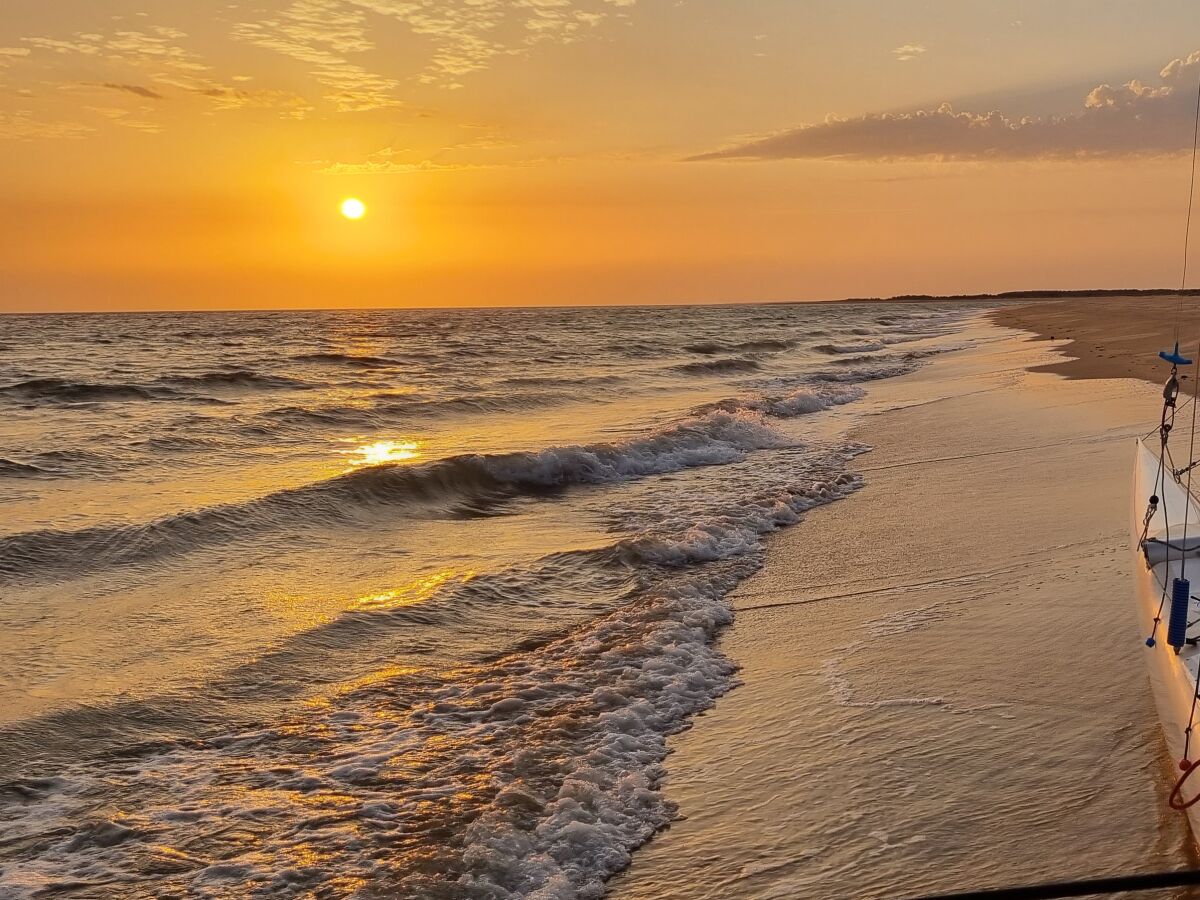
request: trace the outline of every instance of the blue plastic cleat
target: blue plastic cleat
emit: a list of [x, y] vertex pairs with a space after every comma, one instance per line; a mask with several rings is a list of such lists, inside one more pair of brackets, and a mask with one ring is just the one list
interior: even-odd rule
[[1178, 341], [1176, 342], [1173, 352], [1169, 353], [1165, 351], [1160, 351], [1159, 357], [1175, 366], [1186, 366], [1192, 364], [1192, 360], [1185, 358], [1180, 354]]

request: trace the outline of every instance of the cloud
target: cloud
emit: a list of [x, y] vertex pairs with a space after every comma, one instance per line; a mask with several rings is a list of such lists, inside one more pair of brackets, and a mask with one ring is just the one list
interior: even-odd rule
[[1076, 112], [1059, 116], [1011, 117], [996, 111], [984, 112], [956, 111], [948, 102], [931, 109], [843, 118], [834, 117], [696, 156], [695, 160], [735, 159], [748, 160], [789, 159], [897, 160], [908, 159], [995, 160], [1068, 159], [1174, 154], [1191, 148], [1197, 81], [1200, 77], [1200, 50], [1186, 58], [1174, 60], [1159, 73], [1159, 84], [1151, 86], [1135, 80], [1115, 88], [1103, 83], [1091, 91]]
[[12, 64], [16, 59], [28, 56], [32, 51], [28, 48], [4, 47], [0, 47], [0, 70]]
[[[297, 93], [265, 86], [259, 90], [238, 90], [247, 75], [221, 75], [193, 49], [188, 34], [176, 28], [145, 23], [134, 31], [129, 20], [116, 17], [106, 27], [66, 34], [20, 38], [21, 47], [0, 47], [0, 69], [13, 67], [18, 59], [33, 54], [45, 69], [55, 56], [74, 56], [71, 74], [81, 67], [90, 73], [89, 84], [153, 101], [176, 95], [169, 88], [209, 98], [215, 110], [270, 108], [287, 118], [303, 118], [320, 107], [345, 113], [406, 107], [405, 93], [426, 84], [449, 88], [461, 87], [463, 77], [487, 68], [500, 58], [528, 53], [533, 47], [549, 42], [565, 44], [578, 41], [608, 18], [625, 16], [637, 0], [268, 0], [254, 7], [254, 16], [232, 24], [226, 38], [296, 60], [316, 85]], [[403, 53], [383, 52], [397, 37], [403, 31]], [[218, 52], [210, 57], [214, 61], [225, 58]]]
[[45, 122], [34, 119], [29, 111], [19, 111], [8, 113], [0, 110], [0, 139], [29, 140], [40, 138], [81, 138], [95, 129], [83, 124], [66, 122]]
[[345, 0], [295, 0], [279, 14], [258, 22], [239, 23], [234, 27], [233, 37], [260, 48], [268, 49], [308, 64], [314, 77], [327, 89], [326, 97], [339, 111], [351, 112], [399, 106], [395, 91], [399, 84], [397, 80], [372, 72], [349, 60], [348, 55], [374, 49], [374, 43], [367, 37], [365, 15], [361, 9]]
[[[104, 41], [104, 48], [110, 53], [129, 62], [151, 63], [176, 71], [196, 73], [208, 71], [210, 67], [199, 60], [198, 56], [177, 42], [187, 37], [186, 33], [174, 28], [155, 25], [146, 32], [132, 31], [118, 31]], [[82, 35], [83, 38], [100, 38], [100, 35]]]
[[41, 37], [24, 37], [22, 41], [40, 49], [47, 50], [60, 54], [66, 54], [73, 53], [89, 55], [96, 55], [101, 52], [101, 48], [91, 41], [79, 40], [75, 41], [63, 40]]
[[199, 93], [212, 99], [216, 110], [261, 109], [270, 109], [277, 110], [282, 118], [303, 119], [315, 108], [303, 97], [288, 91], [265, 89], [250, 90], [215, 86], [195, 90]]
[[[66, 40], [43, 37], [27, 37], [20, 39], [32, 48], [61, 55], [80, 55], [97, 58], [91, 65], [97, 66], [104, 65], [145, 73], [153, 80], [160, 80], [165, 77], [182, 77], [201, 78], [210, 69], [196, 54], [182, 46], [180, 41], [188, 36], [177, 29], [161, 26], [153, 26], [145, 31], [118, 30], [109, 34], [79, 33]], [[150, 89], [115, 80], [103, 82], [102, 86], [141, 94]]]
[[85, 107], [90, 111], [117, 125], [149, 133], [159, 133], [162, 129], [159, 125], [136, 118], [126, 109], [107, 107]]
[[895, 56], [897, 60], [902, 62], [916, 59], [927, 52], [927, 48], [919, 44], [906, 44], [896, 48], [892, 52]]
[[462, 77], [489, 67], [497, 58], [521, 54], [543, 42], [572, 43], [613, 14], [633, 6], [636, 0], [294, 0], [279, 13], [258, 21], [239, 23], [233, 31], [237, 39], [272, 50], [309, 64], [314, 77], [333, 91], [329, 97], [343, 112], [399, 105], [394, 97], [400, 81], [392, 77], [373, 73], [352, 61], [351, 56], [376, 49], [368, 31], [367, 13], [401, 25], [429, 47], [418, 71], [419, 82], [460, 88]]
[[323, 174], [346, 175], [370, 175], [407, 174], [487, 168], [487, 166], [475, 164], [439, 163], [426, 159], [416, 163], [403, 163], [385, 159], [376, 159], [358, 163], [343, 163], [320, 161], [313, 164], [318, 167], [318, 171]]
[[[412, 157], [412, 150], [387, 146], [368, 155], [365, 160], [357, 162], [339, 162], [327, 160], [315, 160], [303, 164], [313, 167], [322, 174], [347, 175], [373, 175], [406, 174], [485, 168], [489, 166], [474, 163], [420, 158], [415, 161], [404, 161], [401, 157]], [[473, 142], [443, 148], [442, 153], [450, 153], [477, 145]]]
[[[211, 68], [199, 55], [182, 45], [188, 35], [179, 29], [163, 26], [152, 26], [144, 31], [117, 30], [108, 34], [78, 33], [68, 40], [34, 37], [21, 39], [33, 48], [62, 55], [77, 54], [95, 58], [94, 65], [101, 65], [101, 60], [126, 77], [131, 73], [158, 86], [174, 88], [209, 98], [216, 111], [250, 108], [275, 109], [285, 118], [301, 119], [314, 109], [311, 103], [290, 91], [265, 89], [251, 90], [230, 87], [211, 77]], [[138, 83], [120, 80], [108, 80], [89, 84], [151, 100], [165, 100], [165, 95], [158, 90]], [[91, 110], [118, 124], [146, 131], [158, 131], [158, 125], [111, 114], [112, 109], [96, 107]], [[25, 55], [31, 51], [26, 48], [0, 48], [0, 62], [7, 56]], [[246, 80], [246, 76], [234, 76], [233, 81]]]
[[140, 85], [109, 82], [105, 82], [98, 85], [109, 89], [125, 92], [148, 99], [160, 100], [164, 99], [163, 95], [149, 88]]

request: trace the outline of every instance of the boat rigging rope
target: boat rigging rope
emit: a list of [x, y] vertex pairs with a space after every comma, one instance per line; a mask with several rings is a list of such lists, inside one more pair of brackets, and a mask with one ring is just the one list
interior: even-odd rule
[[[1141, 440], [1147, 440], [1153, 436], [1158, 430], [1158, 426], [1155, 426], [1141, 435]], [[1187, 409], [1188, 405], [1192, 403], [1194, 398], [1189, 397], [1184, 403], [1180, 405], [1178, 411], [1181, 412], [1186, 409]]]
[[[1173, 365], [1171, 377], [1163, 391], [1164, 404], [1159, 426], [1160, 444], [1159, 464], [1152, 495], [1149, 499], [1148, 509], [1145, 515], [1142, 541], [1146, 541], [1149, 531], [1150, 523], [1161, 502], [1164, 526], [1163, 535], [1164, 542], [1170, 547], [1171, 543], [1169, 519], [1165, 494], [1168, 454], [1168, 442], [1176, 413], [1177, 381], [1175, 374], [1177, 367]], [[1162, 614], [1168, 592], [1167, 580], [1164, 576], [1160, 602], [1153, 621], [1151, 634], [1145, 641], [1146, 646], [1152, 648], [1156, 646], [1157, 630], [1162, 621]]]

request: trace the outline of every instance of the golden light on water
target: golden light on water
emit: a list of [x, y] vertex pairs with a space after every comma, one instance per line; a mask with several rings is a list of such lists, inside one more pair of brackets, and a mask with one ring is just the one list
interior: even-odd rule
[[351, 451], [357, 458], [352, 461], [355, 466], [366, 466], [405, 461], [413, 459], [419, 456], [419, 443], [410, 441], [378, 441], [373, 443], [360, 446]]
[[351, 220], [359, 220], [366, 214], [366, 206], [360, 199], [351, 197], [344, 200], [341, 205], [341, 212], [344, 217]]
[[358, 598], [351, 604], [351, 608], [362, 610], [389, 610], [418, 604], [430, 598], [444, 585], [452, 579], [467, 581], [474, 577], [475, 571], [458, 571], [447, 568], [416, 579], [396, 589]]

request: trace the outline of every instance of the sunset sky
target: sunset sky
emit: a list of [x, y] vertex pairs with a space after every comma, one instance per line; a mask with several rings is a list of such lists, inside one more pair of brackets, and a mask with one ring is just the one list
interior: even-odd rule
[[[1051, 288], [1172, 286], [1177, 283], [1200, 53], [1200, 8], [1194, 0], [996, 0], [267, 0], [219, 4], [194, 0], [6, 0], [0, 22], [0, 310], [483, 305], [750, 301]], [[368, 213], [357, 222], [339, 215], [345, 197], [362, 198]]]

